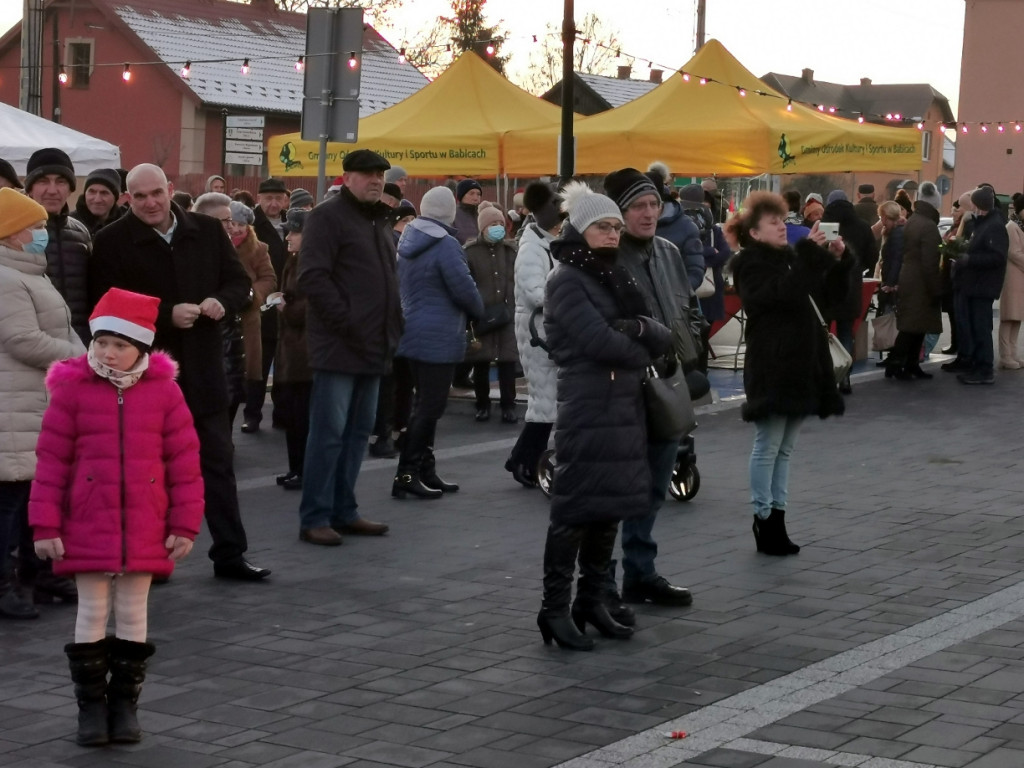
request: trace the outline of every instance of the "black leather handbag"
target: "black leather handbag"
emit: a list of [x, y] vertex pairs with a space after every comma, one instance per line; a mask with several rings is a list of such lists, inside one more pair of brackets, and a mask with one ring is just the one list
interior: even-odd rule
[[513, 318], [512, 310], [504, 303], [497, 303], [485, 306], [483, 315], [473, 323], [473, 328], [477, 336], [483, 336], [499, 329], [510, 323]]
[[672, 374], [665, 376], [659, 376], [654, 366], [649, 366], [643, 384], [643, 392], [649, 440], [661, 441], [678, 440], [693, 431], [697, 425], [693, 404], [690, 395], [686, 377], [681, 366], [676, 366]]

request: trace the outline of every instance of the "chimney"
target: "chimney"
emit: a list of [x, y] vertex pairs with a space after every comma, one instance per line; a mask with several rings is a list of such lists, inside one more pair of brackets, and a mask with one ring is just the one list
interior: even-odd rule
[[630, 79], [631, 73], [631, 65], [618, 65], [617, 78], [626, 80]]
[[814, 71], [809, 68], [804, 68], [802, 71], [802, 80], [806, 83], [812, 85], [814, 84]]
[[870, 78], [864, 77], [860, 79], [860, 85], [863, 86], [869, 86], [872, 84], [872, 80]]
[[664, 71], [661, 69], [652, 68], [650, 71], [650, 82], [658, 84], [662, 84]]

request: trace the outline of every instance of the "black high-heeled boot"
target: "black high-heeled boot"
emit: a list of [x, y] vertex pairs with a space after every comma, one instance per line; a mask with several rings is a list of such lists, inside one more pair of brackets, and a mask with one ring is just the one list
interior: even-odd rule
[[421, 472], [425, 452], [430, 440], [431, 426], [429, 421], [414, 417], [410, 424], [406, 443], [402, 451], [397, 472], [393, 482], [392, 497], [403, 499], [410, 495], [422, 499], [437, 499], [442, 497], [443, 491], [428, 486], [422, 481]]
[[753, 531], [758, 552], [775, 556], [783, 556], [797, 554], [801, 548], [789, 539], [785, 526], [785, 511], [773, 508], [768, 518], [763, 519], [755, 515], [753, 523]]
[[428, 488], [441, 491], [443, 493], [453, 493], [459, 490], [459, 484], [446, 481], [437, 475], [436, 470], [436, 463], [432, 447], [431, 445], [424, 452], [424, 457], [420, 467], [420, 477], [423, 484]]
[[559, 647], [575, 650], [590, 651], [594, 646], [593, 640], [580, 633], [570, 614], [570, 602], [576, 561], [583, 535], [583, 529], [579, 526], [569, 526], [551, 523], [548, 530], [544, 556], [544, 595], [537, 622], [545, 644], [557, 643]]
[[579, 553], [580, 575], [577, 587], [577, 596], [572, 606], [572, 619], [581, 632], [585, 632], [585, 624], [590, 623], [605, 637], [628, 640], [633, 634], [632, 627], [620, 624], [611, 616], [605, 601], [606, 580], [618, 529], [617, 521], [612, 523], [592, 524], [585, 527]]

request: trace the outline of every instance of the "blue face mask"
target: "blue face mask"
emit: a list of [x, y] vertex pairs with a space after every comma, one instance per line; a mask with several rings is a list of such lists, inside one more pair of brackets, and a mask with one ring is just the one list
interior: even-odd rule
[[44, 253], [48, 245], [49, 241], [48, 231], [44, 228], [42, 229], [32, 230], [32, 241], [22, 246], [23, 251], [29, 253]]
[[493, 242], [497, 242], [504, 239], [506, 232], [505, 227], [501, 225], [492, 225], [486, 228], [486, 238]]

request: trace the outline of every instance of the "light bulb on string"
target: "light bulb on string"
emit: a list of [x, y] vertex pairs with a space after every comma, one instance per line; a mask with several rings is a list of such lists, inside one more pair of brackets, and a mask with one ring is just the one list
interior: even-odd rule
[[125, 62], [124, 67], [122, 74], [122, 78], [124, 82], [130, 82], [131, 78], [130, 64]]
[[746, 95], [746, 90], [740, 86], [736, 86], [737, 91], [738, 93], [741, 97], [745, 97]]
[[495, 52], [495, 48], [493, 44], [488, 44], [485, 49], [488, 56], [493, 56]]
[[1019, 122], [1015, 122], [1014, 124], [1014, 128], [1015, 132], [1019, 133], [1022, 131], [1022, 127], [1020, 123]]
[[294, 67], [297, 73], [303, 73], [305, 69], [304, 55], [299, 55], [296, 61]]
[[399, 51], [399, 59], [398, 57], [399, 63], [406, 63], [406, 47], [401, 47]]
[[691, 78], [688, 72], [683, 71], [682, 73], [682, 77], [685, 82], [689, 82]]
[[924, 122], [917, 122], [916, 127], [919, 131], [924, 129]]
[[988, 127], [985, 123], [981, 123], [980, 125], [980, 129], [982, 133], [987, 133], [988, 131]]
[[537, 35], [532, 35], [532, 41], [533, 43], [537, 43], [538, 42]]
[[965, 122], [961, 127], [961, 131], [963, 134], [967, 134], [969, 129], [968, 130], [968, 126]]
[[901, 121], [902, 117], [900, 113], [894, 113], [893, 118], [897, 121]]
[[348, 62], [348, 67], [353, 70], [358, 67], [358, 62], [355, 51], [350, 51]]
[[892, 120], [894, 117], [892, 113], [888, 113], [885, 115], [885, 119], [888, 120]]
[[825, 111], [825, 107], [821, 104], [816, 104], [818, 105], [815, 105], [818, 110], [818, 111], [823, 112]]
[[863, 124], [865, 121], [863, 114], [859, 114], [861, 115], [858, 115], [858, 123]]
[[836, 108], [835, 106], [831, 106], [828, 108], [828, 112], [831, 114], [835, 114], [836, 110]]
[[792, 112], [793, 107], [792, 104], [792, 99], [789, 99], [786, 107], [787, 111]]
[[245, 58], [241, 66], [240, 70], [242, 75], [248, 75], [251, 71], [249, 58]]
[[997, 126], [997, 130], [1000, 134], [1004, 132], [1004, 127], [1002, 123], [1000, 121]]
[[180, 75], [182, 79], [190, 79], [191, 61], [186, 61], [186, 62], [180, 71]]
[[69, 78], [64, 66], [62, 64], [59, 69], [58, 80], [61, 85], [67, 85]]
[[701, 77], [699, 81], [699, 84], [702, 85], [706, 85], [707, 83], [707, 78], [703, 77]]

